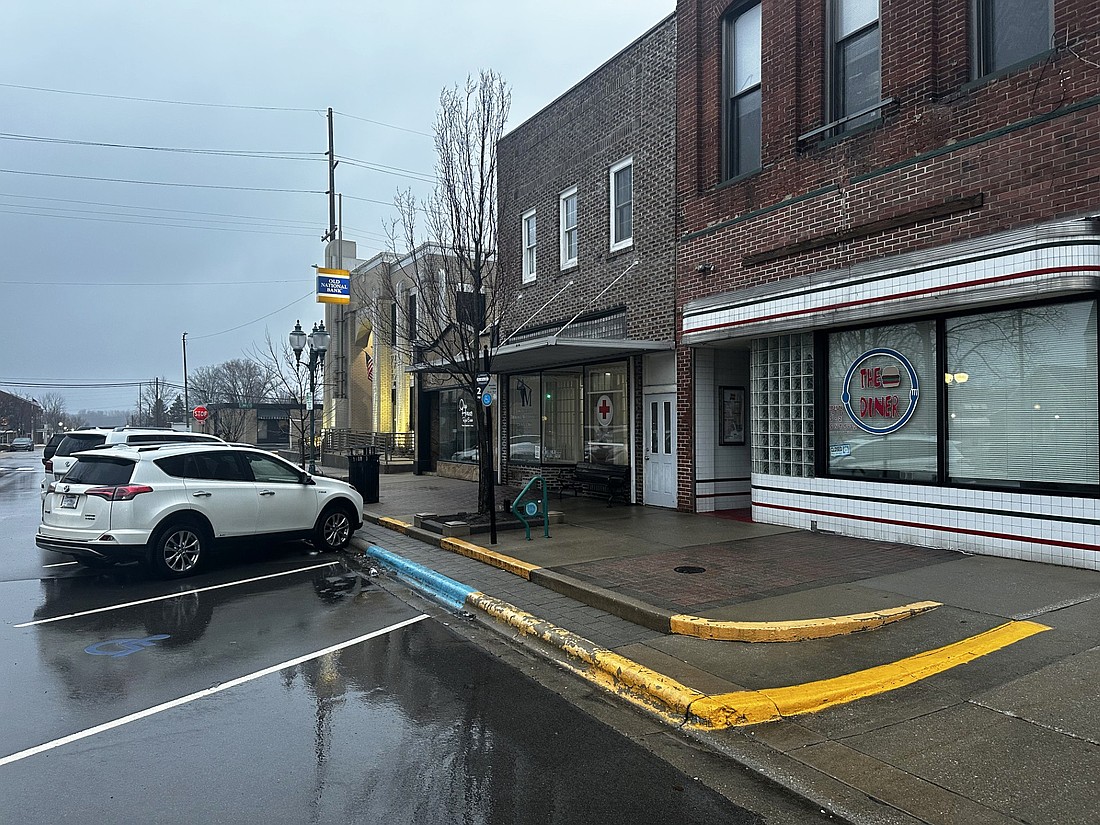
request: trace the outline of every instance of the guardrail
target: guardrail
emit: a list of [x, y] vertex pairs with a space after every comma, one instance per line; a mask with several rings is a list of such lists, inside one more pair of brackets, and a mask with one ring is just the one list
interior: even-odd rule
[[351, 451], [367, 448], [374, 451], [387, 462], [394, 458], [413, 458], [415, 451], [415, 440], [413, 432], [392, 433], [361, 431], [346, 429], [329, 429], [324, 431], [323, 453], [348, 455]]

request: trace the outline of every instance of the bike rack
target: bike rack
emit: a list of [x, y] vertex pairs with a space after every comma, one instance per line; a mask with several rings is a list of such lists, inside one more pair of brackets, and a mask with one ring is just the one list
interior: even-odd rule
[[[530, 479], [513, 502], [511, 508], [512, 513], [524, 524], [526, 532], [526, 540], [531, 541], [531, 526], [527, 518], [542, 515], [544, 523], [544, 537], [549, 539], [548, 493], [545, 481], [542, 476], [536, 476]], [[541, 501], [532, 500], [525, 503], [521, 511], [520, 504], [527, 492], [536, 482], [540, 483], [542, 492]]]

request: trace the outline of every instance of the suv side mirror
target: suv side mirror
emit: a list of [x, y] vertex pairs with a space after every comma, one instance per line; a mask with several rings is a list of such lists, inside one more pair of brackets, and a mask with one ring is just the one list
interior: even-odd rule
[[308, 472], [302, 471], [299, 477], [300, 483], [308, 486], [317, 484], [310, 474]]

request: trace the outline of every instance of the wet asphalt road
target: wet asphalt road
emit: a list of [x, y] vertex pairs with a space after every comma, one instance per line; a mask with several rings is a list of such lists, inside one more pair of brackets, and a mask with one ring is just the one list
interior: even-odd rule
[[[411, 605], [346, 567], [339, 556], [311, 555], [303, 542], [233, 554], [203, 575], [172, 584], [152, 579], [137, 565], [101, 573], [66, 564], [35, 547], [41, 455], [0, 453], [0, 658], [5, 688], [0, 694], [0, 822], [209, 823], [353, 822], [420, 823], [762, 822], [757, 815], [739, 807], [482, 650], [447, 625], [464, 621], [423, 605]], [[805, 821], [795, 814], [771, 821]]]

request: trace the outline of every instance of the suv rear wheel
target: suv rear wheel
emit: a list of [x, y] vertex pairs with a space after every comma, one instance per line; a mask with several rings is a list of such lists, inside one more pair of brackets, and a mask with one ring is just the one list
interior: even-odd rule
[[319, 517], [315, 527], [312, 542], [316, 550], [332, 552], [342, 549], [348, 545], [353, 531], [353, 522], [351, 514], [345, 506], [334, 505], [325, 509]]
[[160, 530], [150, 550], [149, 563], [154, 572], [165, 578], [178, 578], [195, 573], [203, 560], [211, 542], [208, 532], [198, 524], [190, 521], [182, 521], [169, 524]]

